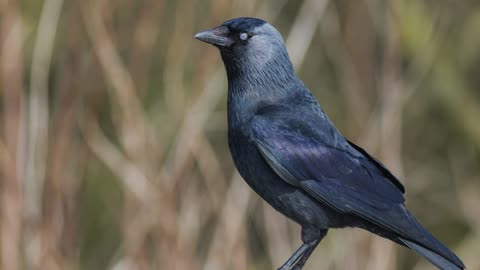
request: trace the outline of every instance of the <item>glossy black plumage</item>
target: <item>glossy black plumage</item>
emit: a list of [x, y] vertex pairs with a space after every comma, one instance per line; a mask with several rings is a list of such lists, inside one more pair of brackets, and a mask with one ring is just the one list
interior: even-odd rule
[[[310, 93], [295, 74], [280, 34], [270, 25], [261, 20], [252, 18], [238, 18], [227, 21], [219, 27], [199, 33], [196, 37], [218, 47], [226, 68], [228, 80], [228, 121], [229, 145], [235, 165], [248, 184], [264, 199], [277, 210], [302, 225], [302, 239], [304, 244], [280, 269], [301, 269], [313, 250], [325, 235], [329, 228], [356, 227], [362, 228], [415, 250], [441, 269], [463, 269], [464, 265], [458, 257], [426, 231], [404, 206], [404, 186], [382, 164], [359, 147], [346, 140], [335, 127]], [[248, 33], [247, 41], [239, 37], [241, 33]]]
[[260, 27], [266, 23], [265, 21], [257, 18], [242, 17], [240, 18], [235, 18], [224, 22], [222, 25], [226, 26], [233, 30], [242, 31], [248, 31], [257, 27]]

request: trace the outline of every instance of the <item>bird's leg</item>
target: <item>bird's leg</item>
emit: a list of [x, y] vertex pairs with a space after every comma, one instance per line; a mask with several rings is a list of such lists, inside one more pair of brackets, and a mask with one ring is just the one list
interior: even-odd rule
[[301, 270], [311, 254], [326, 234], [328, 230], [322, 230], [318, 236], [313, 240], [309, 242], [303, 243], [302, 245], [278, 270]]
[[298, 260], [308, 251], [311, 246], [310, 243], [303, 243], [295, 252], [278, 270], [289, 270], [291, 269], [293, 265], [295, 265]]
[[301, 270], [308, 259], [317, 246], [320, 242], [320, 241], [321, 240], [317, 239], [313, 241], [316, 242], [310, 246], [305, 252], [301, 258], [296, 262], [292, 269], [293, 270]]

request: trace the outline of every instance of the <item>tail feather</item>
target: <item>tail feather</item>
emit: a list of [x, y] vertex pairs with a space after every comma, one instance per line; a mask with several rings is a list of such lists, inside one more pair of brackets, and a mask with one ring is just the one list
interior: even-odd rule
[[399, 240], [409, 247], [413, 249], [423, 256], [428, 260], [441, 269], [464, 269], [466, 268], [462, 261], [449, 249], [444, 245], [424, 228], [416, 218], [407, 211], [407, 214], [410, 220], [411, 224], [411, 229], [416, 228], [416, 232], [414, 237], [408, 237], [408, 238], [400, 236]]
[[367, 224], [362, 227], [376, 234], [406, 246], [416, 251], [426, 259], [439, 268], [443, 270], [461, 270], [466, 268], [462, 261], [450, 250], [423, 227], [420, 223], [404, 206], [392, 209], [388, 214], [390, 215], [388, 222], [382, 223], [379, 222], [380, 227], [378, 227]]
[[440, 269], [443, 270], [461, 270], [465, 269], [465, 265], [459, 260], [454, 262], [449, 260], [441, 255], [412, 241], [402, 238], [398, 238], [400, 241], [410, 248], [414, 250]]

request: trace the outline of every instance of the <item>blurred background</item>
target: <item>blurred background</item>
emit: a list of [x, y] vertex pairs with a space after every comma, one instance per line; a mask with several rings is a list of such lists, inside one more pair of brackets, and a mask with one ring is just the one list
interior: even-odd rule
[[[237, 16], [253, 16], [266, 19], [282, 32], [298, 74], [346, 137], [362, 146], [388, 166], [407, 187], [407, 205], [428, 229], [461, 257], [469, 269], [480, 269], [480, 53], [480, 2], [473, 0], [404, 0], [392, 1], [370, 0], [247, 0], [83, 0], [0, 0], [0, 269], [116, 269], [197, 269], [214, 270], [273, 269], [281, 265], [300, 244], [300, 228], [270, 208], [247, 186], [235, 170], [228, 150], [226, 134], [226, 76], [217, 50], [192, 38], [194, 33]], [[304, 269], [403, 269], [435, 269], [419, 256], [404, 248], [358, 229], [331, 230]]]

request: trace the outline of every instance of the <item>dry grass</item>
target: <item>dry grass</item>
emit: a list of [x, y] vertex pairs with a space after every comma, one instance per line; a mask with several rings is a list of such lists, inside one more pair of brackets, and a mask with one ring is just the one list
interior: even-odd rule
[[[252, 192], [234, 169], [226, 142], [225, 76], [220, 58], [214, 49], [192, 39], [193, 33], [235, 16], [257, 16], [268, 20], [283, 33], [293, 61], [300, 75], [345, 135], [379, 157], [407, 185], [407, 205], [431, 231], [457, 252], [470, 269], [480, 269], [480, 223], [478, 209], [480, 194], [480, 83], [478, 75], [480, 68], [480, 6], [474, 1], [455, 2], [406, 0], [386, 2], [377, 0], [349, 1], [297, 1], [249, 0], [177, 1], [153, 0], [22, 1], [2, 0], [0, 4], [0, 206], [0, 269], [207, 269], [271, 269], [281, 264], [300, 243], [298, 226], [274, 211]], [[415, 254], [382, 239], [354, 229], [330, 232], [307, 264], [306, 269], [434, 269]]]

